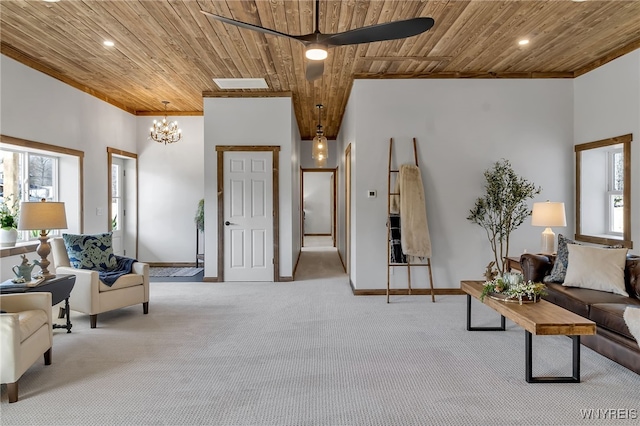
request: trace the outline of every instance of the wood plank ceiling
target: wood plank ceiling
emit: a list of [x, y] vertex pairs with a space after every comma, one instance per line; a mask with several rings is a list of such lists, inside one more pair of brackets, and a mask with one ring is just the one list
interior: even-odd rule
[[[202, 114], [203, 94], [224, 95], [211, 78], [265, 77], [270, 89], [241, 91], [240, 95], [291, 92], [303, 140], [314, 137], [317, 118], [316, 103], [322, 103], [325, 134], [331, 139], [337, 135], [353, 78], [573, 78], [640, 46], [640, 1], [588, 1], [406, 0], [320, 0], [320, 32], [335, 33], [370, 25], [428, 15], [436, 20], [435, 26], [425, 33], [408, 39], [330, 48], [322, 78], [313, 82], [305, 81], [304, 46], [292, 40], [243, 29], [207, 18], [201, 10], [291, 34], [305, 34], [314, 32], [314, 0], [63, 0], [55, 3], [33, 0], [1, 0], [0, 5], [0, 36], [2, 53], [92, 94], [134, 114], [145, 115], [163, 110], [162, 100], [168, 100], [170, 115]], [[115, 47], [103, 47], [103, 40], [113, 40]], [[528, 45], [520, 46], [517, 41], [524, 38], [531, 40]]]

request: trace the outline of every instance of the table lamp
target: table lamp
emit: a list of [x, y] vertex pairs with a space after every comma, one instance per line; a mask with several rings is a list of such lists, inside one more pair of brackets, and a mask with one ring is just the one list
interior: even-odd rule
[[48, 269], [50, 263], [47, 258], [51, 251], [51, 247], [48, 241], [48, 231], [58, 229], [66, 229], [67, 225], [65, 209], [63, 202], [47, 202], [44, 198], [39, 202], [22, 202], [20, 206], [20, 213], [18, 223], [18, 230], [40, 230], [40, 243], [36, 251], [41, 258], [40, 262], [41, 274], [45, 280], [55, 277], [55, 274], [50, 273]]
[[555, 234], [551, 229], [551, 227], [558, 226], [566, 227], [566, 220], [564, 203], [547, 201], [543, 202], [534, 203], [532, 214], [532, 225], [545, 227], [545, 229], [542, 233], [542, 254], [551, 254], [554, 252], [555, 242]]

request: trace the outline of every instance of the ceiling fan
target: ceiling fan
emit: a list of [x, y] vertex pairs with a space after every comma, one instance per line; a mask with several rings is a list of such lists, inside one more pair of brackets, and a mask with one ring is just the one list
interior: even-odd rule
[[310, 60], [307, 64], [306, 75], [307, 80], [312, 81], [321, 77], [324, 70], [324, 60], [327, 56], [327, 48], [331, 47], [400, 39], [417, 35], [430, 29], [435, 23], [434, 19], [427, 17], [421, 17], [398, 21], [373, 25], [334, 34], [322, 34], [319, 30], [319, 0], [315, 1], [315, 29], [313, 33], [304, 35], [292, 35], [217, 15], [201, 10], [203, 14], [225, 23], [267, 34], [284, 37], [295, 40], [303, 44], [306, 48], [305, 56]]

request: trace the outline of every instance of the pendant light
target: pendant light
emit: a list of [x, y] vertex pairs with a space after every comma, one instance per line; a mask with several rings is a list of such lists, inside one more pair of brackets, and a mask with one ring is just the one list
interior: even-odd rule
[[316, 107], [318, 110], [318, 123], [316, 133], [316, 135], [313, 140], [312, 158], [315, 160], [316, 167], [325, 167], [328, 156], [328, 147], [327, 140], [323, 133], [323, 127], [321, 123], [321, 110], [324, 106], [321, 104], [317, 104]]

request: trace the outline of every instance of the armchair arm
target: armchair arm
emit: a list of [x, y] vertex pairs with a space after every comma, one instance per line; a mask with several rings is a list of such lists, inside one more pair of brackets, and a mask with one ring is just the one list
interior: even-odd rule
[[140, 262], [134, 262], [132, 266], [132, 273], [139, 274], [143, 276], [143, 284], [145, 296], [144, 297], [145, 302], [149, 302], [149, 267], [148, 263]]
[[553, 264], [552, 260], [548, 256], [537, 254], [525, 253], [520, 256], [520, 263], [525, 281], [542, 282], [544, 277], [551, 271]]
[[65, 267], [61, 266], [56, 269], [56, 274], [71, 274], [75, 275], [76, 279], [70, 298], [71, 309], [89, 314], [99, 313], [99, 286], [100, 282], [98, 272], [85, 269], [78, 269], [71, 267]]
[[51, 312], [52, 296], [50, 292], [30, 292], [28, 293], [22, 293], [6, 294], [0, 295], [0, 305], [1, 309], [11, 313], [29, 310], [33, 310], [38, 309]]

